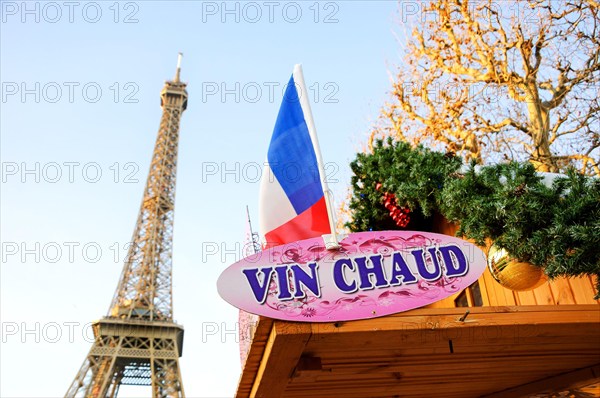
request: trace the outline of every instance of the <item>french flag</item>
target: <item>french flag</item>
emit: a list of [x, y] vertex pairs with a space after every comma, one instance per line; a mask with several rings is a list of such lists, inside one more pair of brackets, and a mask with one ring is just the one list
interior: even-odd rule
[[267, 163], [261, 180], [259, 204], [259, 226], [268, 247], [270, 247], [332, 233], [333, 223], [326, 198], [327, 186], [322, 177], [322, 162], [306, 89], [300, 65], [296, 65], [285, 92], [268, 150]]

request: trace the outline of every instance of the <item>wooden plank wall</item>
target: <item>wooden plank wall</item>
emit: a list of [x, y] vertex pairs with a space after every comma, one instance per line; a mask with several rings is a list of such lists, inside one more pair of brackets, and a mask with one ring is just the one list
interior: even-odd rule
[[[494, 280], [487, 269], [478, 281], [484, 306], [542, 305], [600, 304], [600, 300], [594, 300], [595, 292], [595, 279], [590, 276], [575, 278], [559, 278], [544, 284], [533, 290], [527, 291], [513, 291], [502, 286]], [[441, 216], [436, 214], [434, 218], [434, 232], [454, 236], [459, 226], [448, 222]], [[455, 300], [461, 292], [428, 306], [431, 308], [455, 308]]]

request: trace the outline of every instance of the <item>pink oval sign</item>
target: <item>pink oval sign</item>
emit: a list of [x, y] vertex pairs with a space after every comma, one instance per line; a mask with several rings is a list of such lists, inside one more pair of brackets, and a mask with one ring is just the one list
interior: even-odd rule
[[424, 306], [445, 298], [467, 287], [476, 281], [486, 268], [485, 254], [476, 246], [459, 238], [439, 234], [409, 231], [373, 231], [350, 234], [342, 240], [340, 250], [326, 250], [322, 238], [313, 238], [275, 247], [247, 257], [230, 266], [221, 274], [217, 283], [219, 294], [232, 305], [250, 313], [283, 320], [314, 322], [325, 322], [364, 319], [387, 315]]

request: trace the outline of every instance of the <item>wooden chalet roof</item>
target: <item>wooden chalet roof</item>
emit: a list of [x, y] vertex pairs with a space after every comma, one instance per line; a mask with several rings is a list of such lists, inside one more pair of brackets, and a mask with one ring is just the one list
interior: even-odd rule
[[[594, 300], [595, 280], [587, 276], [579, 278], [558, 278], [531, 291], [511, 291], [495, 282], [487, 270], [478, 280], [482, 306], [475, 306], [471, 287], [466, 290], [469, 307], [456, 307], [459, 292], [430, 306], [375, 319], [330, 323], [301, 323], [259, 318], [238, 385], [236, 397], [343, 398], [359, 397], [446, 398], [492, 397], [497, 398], [525, 397], [538, 398], [600, 398], [600, 300]], [[434, 219], [434, 232], [455, 236], [457, 227], [437, 215]]]
[[576, 389], [579, 395], [559, 395], [567, 397], [600, 397], [600, 308], [597, 304], [471, 307], [468, 316], [464, 318], [467, 308], [422, 308], [376, 319], [331, 323], [298, 323], [260, 318], [249, 351], [237, 390], [237, 397], [341, 398], [354, 397], [442, 397], [446, 398], [491, 397], [551, 397], [553, 392]]

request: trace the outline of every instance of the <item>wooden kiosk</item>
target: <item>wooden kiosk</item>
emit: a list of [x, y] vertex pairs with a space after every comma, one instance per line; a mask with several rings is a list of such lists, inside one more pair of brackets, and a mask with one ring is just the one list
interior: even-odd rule
[[[594, 284], [592, 278], [562, 279], [545, 283], [533, 290], [516, 292], [502, 287], [487, 271], [471, 287], [429, 306], [375, 319], [328, 323], [309, 323], [287, 322], [258, 316], [243, 350], [247, 353], [235, 397], [345, 398], [350, 397], [441, 397], [447, 398], [490, 397], [600, 397], [600, 302], [594, 300]], [[434, 232], [454, 235], [457, 227], [438, 220]]]

